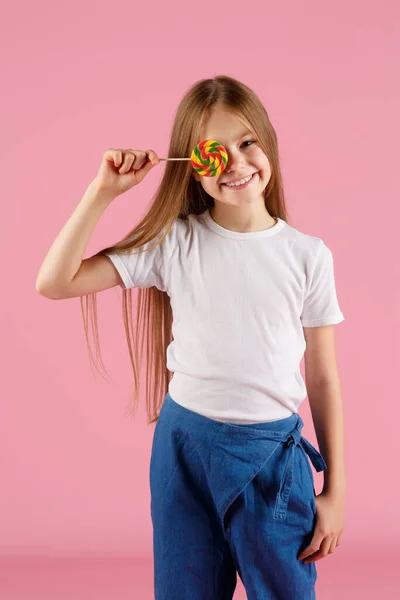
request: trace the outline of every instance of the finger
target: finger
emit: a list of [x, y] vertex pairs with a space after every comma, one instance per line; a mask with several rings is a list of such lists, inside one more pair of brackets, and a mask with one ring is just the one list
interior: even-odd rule
[[121, 150], [116, 150], [115, 153], [116, 160], [115, 162], [115, 166], [119, 166], [121, 163], [123, 159], [123, 154]]
[[303, 561], [304, 563], [315, 562], [327, 556], [328, 555], [331, 543], [331, 539], [329, 538], [325, 538], [322, 542], [319, 549], [311, 556], [310, 556]]
[[336, 547], [336, 537], [334, 537], [331, 542], [329, 549], [328, 548], [328, 553], [331, 554], [333, 553]]
[[129, 151], [126, 151], [124, 157], [123, 163], [120, 168], [119, 171], [120, 173], [124, 173], [128, 172], [131, 168], [133, 163], [134, 163], [136, 157], [135, 154]]
[[335, 536], [332, 541], [329, 552], [332, 553], [333, 553], [338, 545], [338, 541], [340, 533], [339, 535]]
[[323, 542], [324, 538], [323, 534], [319, 532], [318, 528], [317, 527], [314, 531], [313, 536], [309, 545], [309, 546], [304, 549], [301, 553], [298, 558], [301, 559], [305, 558], [305, 557], [313, 554], [319, 550], [322, 542]]
[[146, 153], [150, 161], [154, 164], [159, 164], [160, 160], [158, 156], [153, 150], [150, 149], [146, 151]]
[[122, 154], [121, 150], [117, 149], [113, 149], [111, 148], [105, 151], [103, 156], [107, 161], [111, 162], [117, 167], [122, 161]]
[[301, 561], [304, 558], [313, 554], [319, 550], [321, 542], [322, 542], [322, 538], [318, 538], [318, 537], [314, 535], [308, 547], [304, 549], [298, 557]]
[[129, 151], [134, 152], [135, 156], [134, 162], [132, 167], [135, 171], [140, 169], [148, 162], [150, 162], [147, 155], [146, 151], [138, 150], [131, 150]]

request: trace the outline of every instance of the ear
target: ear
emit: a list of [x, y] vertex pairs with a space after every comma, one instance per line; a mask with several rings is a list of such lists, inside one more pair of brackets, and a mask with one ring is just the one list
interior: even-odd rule
[[195, 171], [193, 171], [192, 175], [196, 181], [201, 181], [201, 176]]

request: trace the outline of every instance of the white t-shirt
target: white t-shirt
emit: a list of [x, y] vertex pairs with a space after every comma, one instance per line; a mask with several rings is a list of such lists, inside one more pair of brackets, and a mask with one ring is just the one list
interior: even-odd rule
[[336, 295], [332, 252], [320, 238], [302, 233], [281, 219], [269, 229], [255, 232], [233, 232], [217, 224], [207, 210], [200, 215], [189, 215], [187, 220], [177, 219], [163, 242], [147, 252], [134, 251], [126, 255], [108, 254], [123, 280], [122, 288], [155, 286], [169, 295], [173, 314], [172, 342], [167, 349], [167, 367], [173, 374], [168, 391], [173, 400], [186, 408], [216, 420], [234, 423], [254, 423], [285, 418], [298, 411], [299, 406], [308, 394], [299, 368], [306, 346], [303, 328], [339, 323], [344, 320]]

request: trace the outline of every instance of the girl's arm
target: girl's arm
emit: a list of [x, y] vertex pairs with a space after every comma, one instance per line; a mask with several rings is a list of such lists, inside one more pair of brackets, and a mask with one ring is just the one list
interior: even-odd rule
[[[96, 182], [91, 182], [75, 210], [60, 232], [50, 248], [40, 268], [36, 282], [36, 291], [50, 297], [66, 297], [61, 295], [68, 288], [81, 266], [84, 253], [91, 236], [101, 216], [115, 197], [97, 187]], [[103, 262], [107, 263], [108, 259], [103, 257]]]
[[320, 451], [328, 467], [324, 472], [324, 486], [323, 491], [334, 495], [342, 495], [346, 489], [346, 480], [344, 454], [344, 418], [339, 375], [336, 362], [333, 325], [314, 327], [303, 327], [306, 342], [305, 361], [305, 371], [307, 392], [314, 425]]

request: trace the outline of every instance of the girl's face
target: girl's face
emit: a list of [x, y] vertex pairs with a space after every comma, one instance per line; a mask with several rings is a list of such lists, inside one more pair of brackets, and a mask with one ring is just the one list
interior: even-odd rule
[[[201, 176], [194, 171], [193, 175], [197, 181], [201, 182], [203, 189], [216, 200], [228, 205], [241, 206], [252, 203], [261, 203], [265, 205], [263, 193], [271, 177], [271, 169], [268, 158], [258, 144], [257, 139], [247, 127], [237, 117], [233, 112], [221, 107], [214, 107], [210, 116], [202, 130], [202, 140], [210, 139], [217, 140], [226, 148], [228, 156], [228, 162], [224, 171], [218, 176], [211, 177]], [[230, 187], [225, 184], [229, 182], [234, 182], [252, 176], [250, 181], [239, 187]]]

